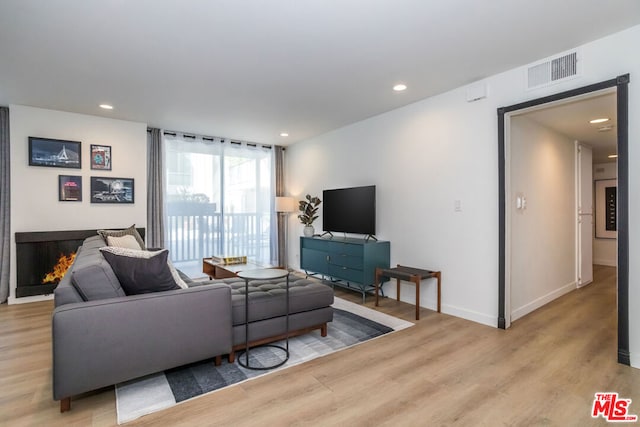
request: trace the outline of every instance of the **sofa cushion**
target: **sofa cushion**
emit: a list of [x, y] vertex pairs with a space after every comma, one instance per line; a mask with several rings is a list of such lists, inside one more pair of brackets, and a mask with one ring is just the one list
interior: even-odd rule
[[120, 230], [97, 230], [98, 234], [103, 237], [104, 241], [107, 242], [107, 237], [110, 236], [117, 237], [121, 237], [125, 235], [132, 235], [136, 240], [140, 246], [141, 249], [146, 249], [145, 243], [136, 229], [134, 224], [126, 229]]
[[98, 249], [105, 246], [105, 241], [103, 237], [99, 235], [95, 235], [85, 239], [81, 247], [84, 250]]
[[134, 236], [130, 235], [125, 235], [120, 237], [114, 236], [108, 236], [106, 238], [108, 246], [112, 246], [124, 248], [141, 250], [142, 248]]
[[[126, 294], [131, 295], [165, 291], [169, 290], [180, 289], [173, 276], [167, 262], [168, 250], [163, 250], [155, 252], [132, 250], [114, 247], [107, 247], [100, 249], [103, 255], [112, 268]], [[136, 254], [126, 253], [121, 251], [134, 252], [139, 252]]]
[[[195, 283], [193, 279], [192, 279], [187, 275], [185, 273], [178, 269], [176, 269], [176, 271], [181, 280], [185, 283], [185, 286], [190, 287]], [[179, 282], [178, 284], [182, 287], [182, 286]]]
[[110, 265], [109, 265], [103, 257], [100, 261], [86, 264], [82, 267], [77, 267], [72, 271], [71, 280], [71, 284], [85, 301], [91, 301], [109, 298], [121, 297], [126, 295], [121, 286]]
[[[286, 310], [286, 278], [270, 280], [250, 280], [248, 288], [249, 296], [249, 321], [253, 322], [283, 316]], [[291, 274], [289, 280], [289, 302], [291, 315], [329, 306], [333, 303], [334, 294], [332, 288], [315, 280], [311, 280], [296, 274]], [[209, 281], [204, 283], [225, 283], [232, 288], [232, 322], [234, 326], [245, 324], [245, 280], [240, 278], [229, 278], [219, 280]]]

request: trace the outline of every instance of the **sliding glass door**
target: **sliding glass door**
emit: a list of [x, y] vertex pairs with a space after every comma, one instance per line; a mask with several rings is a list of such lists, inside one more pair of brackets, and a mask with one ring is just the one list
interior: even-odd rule
[[213, 140], [177, 134], [165, 136], [166, 189], [165, 194], [166, 207], [165, 242], [173, 262], [185, 269], [191, 264], [193, 268], [200, 269], [202, 258], [214, 255], [235, 256], [246, 256], [253, 260], [267, 264], [275, 257], [271, 255], [272, 223], [274, 192], [273, 149], [226, 141]]

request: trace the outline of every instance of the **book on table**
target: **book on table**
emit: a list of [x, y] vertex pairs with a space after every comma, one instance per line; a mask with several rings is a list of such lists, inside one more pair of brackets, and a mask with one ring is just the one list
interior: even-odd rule
[[212, 256], [211, 259], [214, 263], [217, 263], [225, 265], [244, 264], [248, 263], [247, 262], [247, 256]]

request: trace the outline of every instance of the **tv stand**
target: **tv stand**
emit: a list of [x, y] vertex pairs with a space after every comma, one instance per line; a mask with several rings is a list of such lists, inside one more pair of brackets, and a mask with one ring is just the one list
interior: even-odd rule
[[366, 235], [365, 240], [364, 238], [365, 242], [368, 242], [370, 238], [371, 239], [372, 239], [377, 242], [379, 240], [374, 236], [376, 235], [368, 234], [370, 235]]
[[325, 235], [329, 235], [331, 239], [332, 238], [334, 237], [332, 232], [328, 231], [324, 231], [319, 237], [324, 237]]
[[390, 262], [390, 241], [367, 241], [360, 238], [339, 238], [325, 239], [317, 237], [300, 237], [300, 268], [305, 271], [307, 275], [319, 276], [326, 280], [333, 286], [340, 286], [361, 292], [364, 304], [367, 292], [372, 292], [375, 288], [375, 268], [389, 268]]

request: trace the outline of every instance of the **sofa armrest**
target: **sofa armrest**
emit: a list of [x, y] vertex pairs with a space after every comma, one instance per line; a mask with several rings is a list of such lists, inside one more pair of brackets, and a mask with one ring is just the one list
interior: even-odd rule
[[231, 304], [230, 287], [223, 285], [209, 285], [195, 288], [77, 303], [66, 304], [54, 309], [52, 321], [53, 369], [53, 398], [59, 400], [81, 393], [211, 357], [229, 353], [232, 345]]

